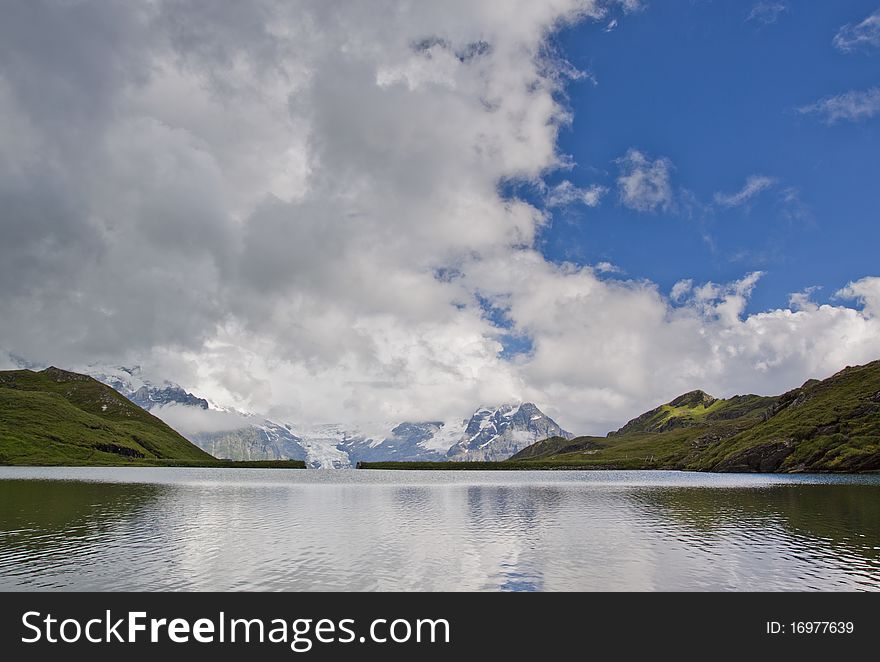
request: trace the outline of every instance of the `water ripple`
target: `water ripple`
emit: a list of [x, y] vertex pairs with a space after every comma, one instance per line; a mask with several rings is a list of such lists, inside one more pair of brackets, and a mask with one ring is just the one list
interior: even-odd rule
[[170, 469], [0, 469], [0, 590], [503, 590], [880, 590], [880, 477], [722, 476], [668, 472], [435, 472], [336, 472]]

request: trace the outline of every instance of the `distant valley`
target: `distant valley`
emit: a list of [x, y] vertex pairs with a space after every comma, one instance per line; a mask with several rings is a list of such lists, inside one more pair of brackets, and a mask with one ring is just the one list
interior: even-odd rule
[[[468, 419], [453, 421], [379, 423], [369, 426], [369, 430], [330, 423], [311, 427], [275, 421], [252, 414], [239, 413], [243, 425], [226, 430], [192, 433], [182, 432], [195, 444], [215, 457], [236, 460], [305, 460], [312, 468], [337, 468], [354, 467], [360, 462], [417, 461], [497, 461], [506, 459], [537, 441], [551, 437], [570, 439], [575, 436], [562, 428], [532, 403], [478, 407]], [[91, 367], [90, 374], [115, 389], [138, 405], [162, 417], [164, 406], [209, 409], [208, 401], [184, 390], [176, 384], [150, 381], [138, 367]]]

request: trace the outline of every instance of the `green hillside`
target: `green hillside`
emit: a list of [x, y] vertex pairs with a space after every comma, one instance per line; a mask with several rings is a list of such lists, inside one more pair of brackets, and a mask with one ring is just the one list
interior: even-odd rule
[[743, 433], [714, 446], [704, 453], [694, 467], [728, 471], [762, 470], [766, 466], [772, 470], [795, 471], [859, 471], [880, 469], [880, 360], [864, 366], [848, 368], [821, 382], [813, 380], [802, 387], [784, 394], [768, 412], [766, 420]]
[[214, 464], [215, 459], [188, 441], [163, 422], [131, 402], [111, 388], [90, 377], [53, 368], [38, 372], [26, 370], [0, 372], [0, 465], [97, 465], [181, 463], [186, 464]]
[[572, 440], [553, 438], [537, 442], [514, 456], [508, 461], [534, 468], [660, 468], [717, 471], [773, 472], [835, 471], [844, 472], [880, 470], [880, 360], [864, 366], [848, 368], [824, 381], [811, 380], [801, 387], [779, 397], [739, 396], [728, 399], [716, 399], [700, 391], [691, 392], [636, 418], [606, 437], [579, 437]]

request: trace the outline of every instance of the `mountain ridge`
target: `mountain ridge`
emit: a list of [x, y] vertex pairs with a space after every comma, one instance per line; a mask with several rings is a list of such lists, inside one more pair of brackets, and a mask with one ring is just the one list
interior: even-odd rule
[[[460, 421], [407, 421], [366, 426], [367, 432], [357, 426], [330, 424], [303, 427], [278, 422], [253, 414], [237, 413], [245, 424], [228, 429], [184, 434], [191, 442], [218, 458], [236, 460], [305, 460], [314, 468], [347, 468], [364, 461], [476, 461], [504, 459], [548, 433], [575, 436], [560, 427], [531, 402], [477, 408], [471, 416]], [[159, 386], [145, 376], [140, 368], [91, 366], [93, 376], [112, 387], [146, 410], [163, 415], [165, 407], [197, 407], [206, 411], [215, 409], [208, 401], [165, 379]], [[487, 417], [491, 425], [482, 426]]]
[[880, 471], [880, 360], [861, 366], [850, 366], [824, 380], [809, 380], [801, 386], [778, 396], [749, 395], [718, 399], [699, 391], [693, 391], [642, 414], [604, 437], [549, 438], [540, 441], [512, 456], [509, 461], [560, 468], [655, 468], [731, 472]]

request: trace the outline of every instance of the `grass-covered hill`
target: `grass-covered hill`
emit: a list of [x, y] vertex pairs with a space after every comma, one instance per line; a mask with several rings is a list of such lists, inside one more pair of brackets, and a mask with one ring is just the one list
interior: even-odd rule
[[636, 418], [606, 437], [579, 437], [572, 440], [553, 438], [538, 442], [512, 457], [510, 462], [535, 468], [667, 468], [714, 471], [773, 472], [831, 471], [844, 472], [880, 470], [880, 360], [864, 366], [848, 368], [823, 381], [811, 380], [802, 386], [778, 397], [738, 396], [728, 399], [716, 399], [700, 391], [691, 392]]
[[0, 465], [108, 465], [131, 464], [212, 464], [218, 461], [188, 441], [163, 422], [131, 402], [111, 388], [87, 376], [61, 370], [53, 367], [37, 373], [29, 370], [0, 371]]

